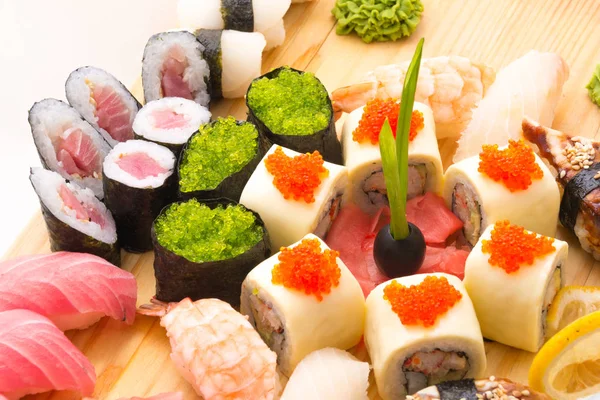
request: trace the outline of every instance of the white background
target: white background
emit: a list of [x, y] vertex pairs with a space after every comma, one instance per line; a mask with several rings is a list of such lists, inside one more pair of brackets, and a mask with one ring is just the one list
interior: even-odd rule
[[53, 97], [64, 100], [64, 83], [70, 72], [80, 66], [91, 65], [106, 69], [127, 85], [134, 83], [141, 72], [141, 61], [144, 45], [152, 34], [176, 27], [176, 0], [0, 0], [0, 253], [1, 257], [39, 208], [38, 200], [28, 180], [30, 166], [40, 165], [27, 120], [27, 112], [33, 103], [46, 97]]

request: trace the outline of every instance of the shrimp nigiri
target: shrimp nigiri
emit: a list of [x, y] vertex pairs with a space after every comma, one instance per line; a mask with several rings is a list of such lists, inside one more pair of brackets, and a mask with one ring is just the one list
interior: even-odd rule
[[269, 400], [276, 398], [280, 391], [279, 378], [276, 369], [276, 354], [268, 348], [246, 318], [237, 312], [227, 303], [217, 299], [203, 299], [193, 302], [187, 298], [178, 303], [164, 303], [153, 299], [152, 304], [140, 306], [139, 314], [161, 317], [161, 325], [166, 328], [172, 349], [171, 358], [184, 378], [191, 383], [196, 393], [205, 400], [240, 400], [244, 399]]
[[[489, 86], [495, 81], [495, 73], [493, 69], [484, 65], [473, 63], [467, 58], [456, 56], [441, 56], [422, 60], [421, 68], [414, 101], [425, 103], [432, 108], [435, 121], [437, 138], [457, 138], [469, 122], [472, 114], [472, 110], [483, 97]], [[409, 65], [408, 61], [403, 63], [380, 66], [368, 73], [363, 82], [337, 89], [331, 93], [334, 111], [338, 117], [343, 112], [350, 112], [364, 105], [372, 99], [401, 98], [405, 76]]]

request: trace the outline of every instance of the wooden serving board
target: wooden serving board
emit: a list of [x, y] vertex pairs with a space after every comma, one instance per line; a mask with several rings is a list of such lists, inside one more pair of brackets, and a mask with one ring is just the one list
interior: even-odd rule
[[[558, 52], [570, 65], [571, 75], [564, 89], [564, 95], [558, 107], [554, 128], [590, 137], [598, 137], [600, 133], [600, 110], [589, 101], [585, 87], [596, 64], [600, 62], [600, 0], [424, 0], [425, 10], [421, 23], [412, 38], [394, 43], [375, 43], [366, 45], [356, 36], [343, 37], [335, 35], [335, 22], [330, 12], [335, 0], [316, 0], [293, 6], [284, 19], [287, 32], [286, 44], [264, 55], [263, 71], [285, 64], [314, 72], [330, 90], [356, 82], [368, 71], [379, 65], [407, 60], [411, 57], [418, 39], [425, 36], [424, 57], [457, 54], [498, 69], [531, 49]], [[184, 381], [176, 371], [169, 357], [170, 347], [164, 330], [157, 319], [139, 316], [131, 327], [106, 318], [87, 330], [67, 332], [68, 336], [89, 358], [94, 365], [98, 376], [95, 397], [101, 399], [114, 399], [125, 396], [148, 396], [167, 391], [182, 391], [187, 399], [197, 398], [190, 385]], [[492, 342], [486, 344], [488, 366], [486, 374], [500, 376], [527, 383], [528, 370], [534, 355]], [[566, 277], [566, 284], [600, 285], [600, 267], [587, 253], [583, 252], [574, 237], [561, 230], [560, 237], [568, 241], [570, 246]], [[48, 238], [42, 216], [38, 213], [4, 257], [49, 252]], [[123, 267], [137, 276], [140, 305], [154, 296], [153, 253], [135, 255], [123, 253]], [[216, 103], [212, 110], [215, 116], [233, 115], [240, 119], [245, 119], [246, 109], [243, 99]], [[51, 393], [34, 397], [40, 399], [76, 399], [77, 395], [66, 393]], [[453, 143], [440, 143], [447, 161], [454, 148]], [[363, 346], [353, 351], [364, 360], [367, 356]], [[369, 392], [373, 400], [379, 398], [373, 383]]]

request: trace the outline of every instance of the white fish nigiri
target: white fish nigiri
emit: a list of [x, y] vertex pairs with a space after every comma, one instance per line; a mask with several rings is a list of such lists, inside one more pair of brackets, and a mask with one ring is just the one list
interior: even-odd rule
[[347, 352], [336, 348], [325, 348], [311, 353], [300, 362], [294, 371], [287, 384], [283, 394], [281, 400], [328, 400], [332, 399], [341, 400], [367, 400], [368, 381], [370, 368], [369, 363], [360, 361]]
[[94, 368], [89, 361], [49, 319], [26, 309], [0, 312], [0, 397], [4, 396], [9, 400], [18, 399], [28, 394], [40, 393], [53, 390], [64, 390], [77, 391], [86, 396], [93, 394], [96, 378]]
[[454, 158], [454, 163], [479, 153], [483, 144], [491, 144], [506, 145], [509, 139], [519, 139], [522, 131], [521, 127], [524, 116], [537, 121], [542, 125], [551, 126], [555, 115], [555, 109], [562, 92], [563, 86], [569, 75], [569, 69], [565, 62], [559, 55], [552, 53], [543, 53], [533, 50], [512, 62], [498, 73], [495, 81], [490, 87], [487, 93], [474, 112], [471, 120], [458, 142], [458, 148]]
[[57, 252], [50, 254], [26, 256], [0, 263], [0, 312], [16, 309], [26, 309], [47, 317], [61, 330], [79, 329], [87, 327], [106, 316], [131, 324], [135, 318], [137, 294], [137, 285], [134, 275], [115, 266], [102, 258], [90, 254], [63, 252]]
[[227, 303], [217, 299], [203, 299], [193, 302], [187, 298], [178, 303], [164, 303], [154, 300], [151, 304], [142, 306], [138, 311], [142, 315], [161, 316], [161, 325], [166, 328], [172, 349], [171, 358], [183, 377], [191, 384], [198, 395], [204, 400], [236, 400], [240, 399], [271, 400], [277, 398], [279, 391], [279, 379], [276, 369], [276, 354], [268, 348], [246, 318], [236, 311]]

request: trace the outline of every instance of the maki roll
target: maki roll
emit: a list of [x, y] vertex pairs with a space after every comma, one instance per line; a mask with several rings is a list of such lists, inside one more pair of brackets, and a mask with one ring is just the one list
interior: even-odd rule
[[204, 56], [210, 68], [210, 95], [212, 99], [225, 98], [239, 98], [244, 96], [252, 80], [261, 75], [262, 53], [266, 43], [263, 35], [259, 33], [251, 33], [228, 30], [198, 29], [195, 34], [204, 47]]
[[66, 251], [92, 254], [103, 258], [116, 266], [120, 266], [120, 251], [118, 243], [115, 222], [111, 214], [103, 203], [95, 197], [91, 189], [81, 187], [75, 183], [68, 182], [57, 173], [39, 168], [32, 168], [30, 178], [34, 189], [39, 198], [44, 218], [47, 228], [52, 251]]
[[324, 86], [312, 73], [299, 71], [288, 67], [280, 67], [254, 80], [248, 89], [246, 97], [246, 102], [248, 109], [248, 120], [254, 123], [262, 134], [266, 136], [272, 143], [281, 145], [302, 153], [318, 151], [322, 154], [325, 160], [333, 163], [342, 164], [342, 151], [335, 129], [332, 106], [328, 93]]
[[[377, 99], [370, 102], [365, 106], [350, 113], [344, 124], [342, 134], [344, 163], [348, 169], [350, 183], [346, 200], [354, 203], [367, 213], [374, 213], [380, 210], [382, 206], [389, 206], [379, 145], [379, 134], [386, 117], [394, 124], [398, 117], [399, 105], [395, 99], [381, 100]], [[414, 103], [409, 139], [408, 158], [408, 183], [407, 200], [430, 192], [441, 195], [443, 184], [443, 168], [436, 136], [435, 125], [432, 110], [423, 103]]]
[[360, 285], [339, 257], [339, 253], [328, 248], [326, 243], [310, 233], [300, 241], [274, 255], [260, 264], [249, 273], [243, 283], [240, 312], [245, 314], [267, 344], [277, 355], [277, 360], [282, 373], [289, 377], [301, 360], [313, 351], [329, 347], [345, 350], [357, 345], [361, 339], [363, 332], [365, 309], [365, 301]]
[[554, 237], [556, 233], [560, 203], [560, 193], [552, 175], [544, 163], [523, 140], [511, 141], [508, 146], [500, 149], [497, 145], [484, 145], [480, 154], [451, 165], [446, 171], [443, 194], [447, 205], [464, 224], [463, 231], [468, 242], [474, 246], [487, 226], [501, 220], [506, 220], [542, 235]]
[[306, 234], [313, 233], [321, 238], [325, 238], [340, 209], [347, 182], [347, 171], [345, 167], [325, 162], [318, 152], [303, 154], [278, 146], [274, 144], [260, 163], [248, 181], [241, 195], [240, 203], [260, 214], [269, 232], [273, 249], [278, 249], [283, 246], [288, 246], [302, 239]]
[[466, 262], [464, 284], [473, 303], [484, 337], [512, 347], [536, 353], [544, 343], [546, 330], [546, 317], [548, 310], [564, 281], [564, 274], [568, 251], [568, 243], [559, 240], [539, 235], [505, 221], [499, 221], [485, 230], [480, 239], [469, 255]]
[[207, 0], [203, 1], [191, 0], [179, 0], [177, 8], [179, 26], [190, 30], [203, 29], [223, 29], [244, 32], [260, 32], [266, 39], [266, 50], [279, 46], [285, 41], [285, 31], [283, 19], [291, 4], [291, 0]]
[[365, 343], [372, 362], [379, 394], [384, 400], [401, 399], [409, 393], [414, 393], [428, 386], [447, 381], [481, 376], [486, 369], [486, 359], [482, 335], [473, 305], [460, 279], [447, 273], [413, 275], [395, 279], [380, 284], [368, 296], [366, 302]]
[[112, 146], [134, 138], [132, 126], [135, 117], [141, 105], [124, 85], [112, 75], [101, 69], [88, 66], [79, 68], [71, 73], [66, 82], [66, 96], [71, 106], [75, 108], [95, 129], [99, 131], [105, 140]]
[[118, 144], [108, 155], [103, 162], [105, 202], [115, 219], [120, 244], [125, 250], [138, 253], [152, 250], [151, 230], [153, 221], [164, 207], [174, 199], [176, 193], [175, 156], [169, 149], [151, 142], [136, 140], [132, 140]]
[[248, 122], [237, 122], [234, 117], [220, 118], [213, 122], [200, 126], [198, 133], [194, 134], [185, 147], [180, 158], [178, 167], [179, 183], [179, 196], [183, 199], [188, 199], [194, 197], [198, 199], [211, 199], [223, 197], [238, 201], [246, 183], [266, 152], [265, 146], [255, 126]]
[[406, 396], [406, 400], [441, 400], [448, 399], [457, 400], [462, 399], [469, 400], [492, 399], [529, 400], [552, 400], [547, 395], [530, 390], [527, 386], [502, 378], [497, 378], [492, 376], [487, 379], [467, 379], [445, 382], [432, 386], [426, 388], [410, 396]]
[[211, 115], [210, 111], [205, 107], [198, 104], [191, 100], [175, 97], [168, 97], [152, 101], [146, 104], [138, 113], [133, 123], [133, 128], [136, 139], [141, 139], [154, 142], [170, 149], [178, 157], [183, 147], [192, 135], [197, 131], [199, 126], [210, 121]]
[[209, 68], [202, 54], [204, 48], [192, 33], [184, 31], [172, 31], [152, 35], [145, 46], [142, 65], [142, 81], [145, 99], [145, 103], [165, 97], [179, 97], [195, 101], [201, 105], [208, 106], [210, 99], [207, 86], [210, 74]]
[[58, 173], [64, 178], [91, 189], [98, 198], [102, 199], [104, 195], [102, 188], [102, 161], [110, 150], [110, 146], [94, 128], [82, 118], [76, 110], [64, 102], [54, 99], [45, 99], [34, 104], [29, 113], [29, 122], [35, 144], [43, 166]]
[[202, 298], [216, 298], [226, 301], [235, 307], [239, 306], [241, 289], [241, 285], [248, 272], [270, 255], [269, 237], [261, 219], [257, 214], [234, 202], [225, 200], [199, 202], [193, 199], [186, 202], [174, 203], [165, 207], [154, 222], [152, 229], [152, 239], [155, 255], [154, 266], [156, 281], [156, 299], [166, 302], [176, 302], [188, 297], [194, 300]]

